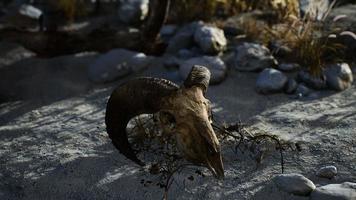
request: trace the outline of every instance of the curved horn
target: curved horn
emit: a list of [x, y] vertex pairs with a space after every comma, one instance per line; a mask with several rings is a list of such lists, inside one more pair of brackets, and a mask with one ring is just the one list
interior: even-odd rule
[[184, 82], [184, 86], [187, 88], [188, 88], [195, 85], [199, 85], [203, 89], [204, 93], [205, 93], [208, 87], [210, 79], [210, 76], [211, 74], [207, 67], [196, 65], [194, 65], [191, 70], [189, 74]]
[[126, 127], [129, 120], [138, 115], [158, 112], [160, 109], [162, 98], [170, 95], [178, 89], [177, 85], [165, 79], [151, 78], [139, 78], [125, 83], [116, 88], [109, 98], [107, 105], [105, 119], [107, 133], [108, 133], [114, 145], [124, 156], [142, 166], [144, 163], [138, 159], [134, 151], [131, 147], [129, 143], [126, 131]]

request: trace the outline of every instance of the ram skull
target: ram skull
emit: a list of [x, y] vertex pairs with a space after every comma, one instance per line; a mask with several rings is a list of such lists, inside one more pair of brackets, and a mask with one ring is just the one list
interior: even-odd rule
[[219, 142], [215, 134], [211, 124], [211, 113], [210, 102], [204, 96], [209, 84], [210, 76], [209, 70], [205, 67], [195, 65], [181, 87], [165, 79], [153, 78], [140, 78], [129, 81], [116, 88], [108, 100], [105, 119], [108, 134], [116, 148], [125, 156], [129, 159], [140, 165], [145, 165], [142, 161], [138, 159], [128, 140], [126, 129], [127, 123], [134, 117], [141, 114], [160, 113], [160, 116], [168, 116], [175, 124], [173, 132], [175, 134], [177, 143], [185, 159], [195, 164], [205, 166], [218, 178], [224, 178], [224, 172]]

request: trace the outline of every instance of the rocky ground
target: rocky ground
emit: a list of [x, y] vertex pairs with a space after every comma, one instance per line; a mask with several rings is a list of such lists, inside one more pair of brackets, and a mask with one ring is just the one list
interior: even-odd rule
[[[104, 119], [106, 103], [110, 94], [117, 85], [138, 76], [160, 77], [181, 84], [194, 64], [207, 66], [212, 74], [207, 96], [212, 103], [214, 118], [221, 123], [235, 123], [241, 121], [251, 133], [274, 135], [296, 146], [298, 150], [287, 149], [283, 152], [285, 173], [281, 173], [280, 153], [271, 146], [262, 160], [253, 154], [251, 148], [234, 151], [235, 144], [225, 140], [221, 141], [225, 170], [225, 180], [216, 180], [207, 169], [196, 166], [190, 166], [177, 173], [168, 192], [168, 199], [290, 199], [301, 200], [336, 199], [356, 200], [356, 102], [355, 63], [331, 63], [316, 79], [305, 70], [307, 66], [302, 66], [285, 58], [281, 54], [292, 54], [286, 46], [274, 45], [267, 47], [257, 42], [237, 39], [243, 36], [238, 27], [234, 27], [237, 17], [232, 17], [226, 21], [225, 27], [219, 28], [214, 25], [197, 21], [180, 26], [172, 24], [163, 26], [160, 33], [163, 42], [168, 44], [164, 54], [158, 57], [120, 48], [104, 52], [78, 52], [49, 58], [31, 51], [19, 44], [1, 39], [0, 47], [0, 199], [162, 199], [165, 190], [159, 184], [162, 180], [159, 174], [153, 173], [150, 164], [142, 168], [128, 160], [115, 149], [106, 133]], [[354, 5], [336, 8], [331, 14], [332, 18], [346, 11], [348, 16], [354, 16]], [[349, 53], [356, 46], [352, 34], [348, 33], [344, 36]], [[353, 32], [354, 19], [350, 17], [342, 26]], [[84, 28], [89, 32], [103, 25], [93, 19], [91, 26]], [[79, 24], [73, 23], [72, 27], [85, 32]], [[132, 12], [126, 8], [121, 12]], [[60, 28], [66, 30], [71, 27]]]
[[[71, 56], [62, 58], [25, 60], [18, 64], [2, 68], [2, 85], [11, 90], [15, 90], [16, 98], [1, 104], [0, 152], [1, 172], [1, 184], [0, 191], [1, 199], [160, 199], [164, 190], [154, 184], [158, 177], [149, 173], [146, 168], [142, 168], [124, 158], [112, 145], [105, 132], [104, 117], [106, 101], [113, 88], [118, 82], [97, 86], [87, 82], [85, 64], [91, 61], [92, 55], [85, 58], [74, 58], [76, 69], [63, 64], [60, 71], [56, 65], [48, 64], [73, 59]], [[295, 99], [293, 95], [278, 94], [266, 96], [255, 93], [256, 73], [242, 73], [231, 70], [226, 80], [221, 84], [209, 87], [208, 98], [214, 103], [214, 111], [218, 118], [227, 122], [234, 122], [240, 119], [254, 129], [262, 130], [294, 142], [301, 142], [302, 152], [285, 152], [285, 173], [301, 173], [313, 181], [316, 187], [332, 183], [356, 182], [355, 132], [356, 110], [356, 88], [355, 84], [345, 91], [338, 93], [327, 91], [314, 92], [309, 98]], [[268, 157], [258, 166], [252, 158], [240, 153], [236, 156], [228, 145], [223, 147], [226, 178], [222, 181], [215, 180], [207, 170], [202, 169], [206, 176], [197, 175], [193, 166], [177, 175], [169, 193], [170, 199], [266, 199], [267, 194], [273, 199], [308, 199], [309, 197], [294, 196], [278, 189], [271, 179], [280, 173], [279, 157], [277, 151]], [[155, 58], [148, 68], [136, 75], [162, 77], [179, 82], [178, 72], [169, 70], [163, 67], [164, 58]], [[318, 169], [326, 165], [335, 165], [339, 171], [332, 179], [319, 178], [315, 174]], [[194, 180], [186, 179], [193, 174]], [[133, 77], [129, 76], [120, 82]], [[28, 70], [25, 66], [33, 68]]]

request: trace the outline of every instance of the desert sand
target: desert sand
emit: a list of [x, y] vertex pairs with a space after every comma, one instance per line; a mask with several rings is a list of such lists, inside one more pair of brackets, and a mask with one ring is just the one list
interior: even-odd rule
[[[167, 70], [162, 65], [164, 58], [156, 58], [147, 70], [110, 84], [94, 85], [86, 79], [86, 66], [95, 55], [81, 57], [71, 56], [49, 59], [29, 58], [13, 65], [2, 67], [0, 81], [2, 102], [0, 108], [0, 199], [161, 199], [165, 190], [155, 185], [159, 176], [148, 173], [147, 167], [143, 168], [126, 159], [114, 148], [106, 134], [104, 120], [106, 101], [116, 85], [135, 76], [150, 76], [166, 78], [177, 83], [181, 82], [177, 72]], [[261, 95], [255, 92], [256, 73], [245, 73], [229, 70], [227, 79], [219, 85], [211, 86], [208, 90], [207, 97], [212, 101], [214, 114], [220, 121], [233, 122], [240, 120], [248, 125], [250, 129], [258, 130], [277, 135], [286, 140], [301, 143], [302, 152], [285, 151], [285, 173], [301, 173], [313, 181], [317, 186], [329, 183], [356, 182], [356, 85], [342, 92], [322, 91], [314, 92], [310, 97], [298, 99], [285, 94]], [[308, 197], [292, 196], [277, 189], [270, 178], [281, 173], [278, 152], [269, 156], [259, 165], [247, 155], [241, 153], [235, 154], [228, 145], [222, 144], [226, 177], [223, 181], [217, 180], [204, 168], [190, 167], [177, 174], [169, 191], [168, 199], [308, 199]], [[338, 168], [338, 175], [331, 180], [319, 178], [314, 175], [316, 170], [323, 166], [331, 164]], [[196, 175], [196, 169], [202, 170], [205, 176]], [[191, 175], [195, 180], [188, 180]]]

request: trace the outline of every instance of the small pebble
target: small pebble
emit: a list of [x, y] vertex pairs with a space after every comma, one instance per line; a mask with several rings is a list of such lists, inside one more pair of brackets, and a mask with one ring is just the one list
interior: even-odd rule
[[326, 178], [330, 179], [337, 175], [337, 168], [335, 166], [329, 165], [331, 166], [325, 166], [320, 168], [316, 173], [317, 176], [319, 177]]

